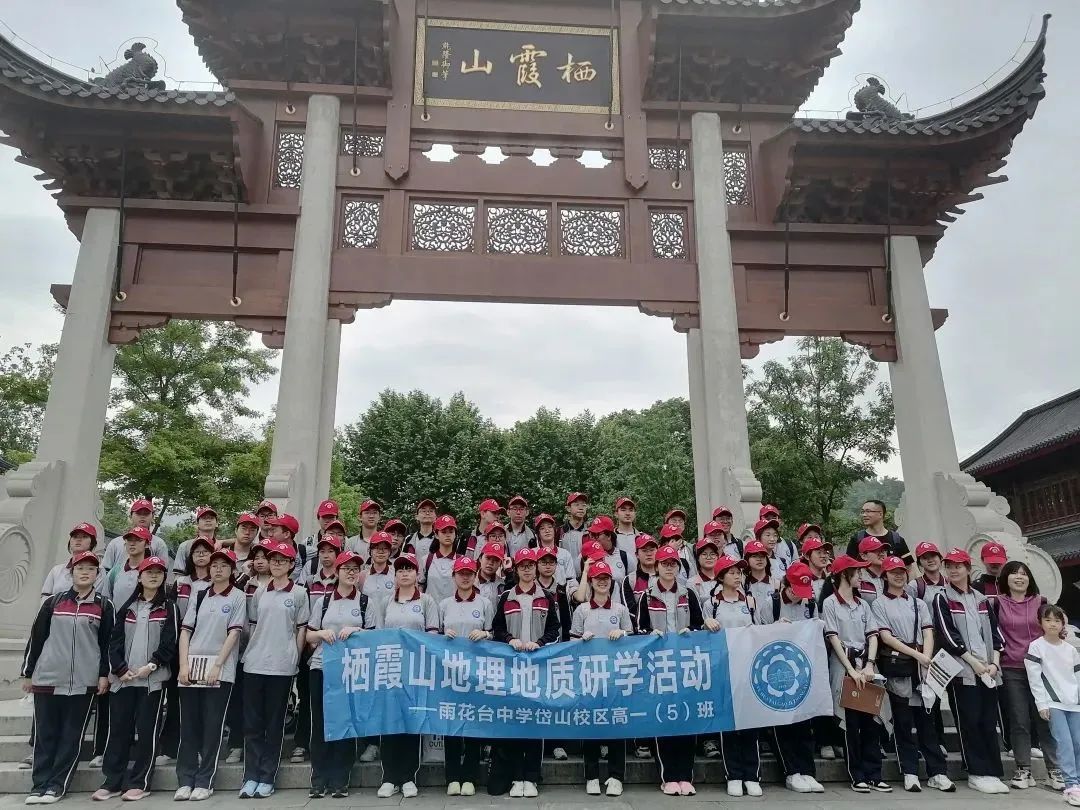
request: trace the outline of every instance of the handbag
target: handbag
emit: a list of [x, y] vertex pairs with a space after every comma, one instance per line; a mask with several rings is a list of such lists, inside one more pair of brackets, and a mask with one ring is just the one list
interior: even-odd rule
[[841, 707], [879, 717], [886, 693], [884, 688], [873, 683], [868, 683], [861, 687], [848, 675], [844, 675], [840, 700]]
[[[908, 655], [892, 648], [889, 648], [878, 653], [876, 664], [879, 673], [887, 678], [899, 678], [914, 677], [917, 672], [917, 661]], [[912, 602], [915, 615], [913, 629], [913, 638], [910, 646], [918, 647], [918, 604], [913, 597]]]

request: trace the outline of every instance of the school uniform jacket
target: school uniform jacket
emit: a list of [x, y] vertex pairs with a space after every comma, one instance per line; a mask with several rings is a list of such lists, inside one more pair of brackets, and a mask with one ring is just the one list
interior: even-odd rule
[[[701, 606], [694, 591], [676, 581], [670, 591], [664, 588], [656, 579], [638, 601], [636, 625], [639, 633], [647, 633], [657, 631], [664, 633], [675, 633], [684, 629], [697, 630], [703, 628], [704, 618]], [[669, 610], [673, 606], [675, 614], [674, 627], [669, 621]]]
[[[126, 686], [142, 687], [151, 692], [158, 691], [170, 677], [174, 667], [177, 653], [178, 623], [176, 605], [161, 592], [153, 602], [145, 601], [133, 594], [118, 611], [111, 636], [109, 654], [111, 672], [113, 676], [110, 691], [117, 691]], [[149, 663], [157, 664], [157, 669], [145, 679], [122, 682], [118, 679], [129, 671], [136, 671]]]
[[[554, 596], [534, 582], [531, 591], [521, 591], [519, 584], [507, 589], [499, 598], [493, 619], [492, 628], [495, 641], [507, 643], [514, 639], [523, 639], [534, 641], [541, 646], [558, 642], [561, 635], [561, 630]], [[527, 621], [529, 630], [528, 634], [522, 633]]]
[[114, 611], [111, 601], [94, 590], [84, 599], [79, 599], [73, 587], [67, 592], [50, 597], [41, 606], [32, 628], [23, 661], [22, 676], [31, 679], [33, 692], [70, 696], [96, 692], [98, 679], [109, 675], [109, 643], [114, 623]]
[[554, 596], [560, 630], [560, 641], [568, 641], [570, 638], [570, 631], [572, 616], [572, 612], [567, 584], [553, 584], [553, 587], [545, 589]]
[[[964, 685], [975, 685], [976, 679], [973, 669], [960, 657], [966, 652], [971, 652], [988, 664], [992, 659], [992, 651], [1004, 651], [1004, 641], [997, 624], [997, 619], [986, 596], [971, 587], [963, 594], [950, 584], [934, 600], [933, 617], [937, 644], [953, 656], [961, 667], [960, 677]], [[996, 678], [1000, 685], [1001, 677], [1000, 670]]]

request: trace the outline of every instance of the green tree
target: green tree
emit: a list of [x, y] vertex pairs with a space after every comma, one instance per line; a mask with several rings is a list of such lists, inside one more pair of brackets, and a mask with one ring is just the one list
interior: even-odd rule
[[835, 514], [852, 484], [874, 476], [875, 466], [888, 460], [894, 451], [890, 440], [894, 425], [891, 393], [886, 383], [877, 381], [877, 365], [864, 350], [834, 338], [807, 337], [799, 340], [797, 353], [786, 362], [768, 361], [747, 386], [754, 468], [762, 484], [766, 500], [780, 506], [789, 527], [808, 519], [822, 524], [828, 533], [842, 531]]
[[45, 344], [34, 350], [30, 343], [13, 347], [0, 358], [0, 456], [16, 464], [30, 459], [35, 450], [47, 399], [57, 348], [57, 344]]

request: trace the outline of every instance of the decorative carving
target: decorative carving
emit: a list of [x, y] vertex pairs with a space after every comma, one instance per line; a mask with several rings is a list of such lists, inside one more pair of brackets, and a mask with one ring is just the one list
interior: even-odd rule
[[681, 146], [649, 147], [649, 162], [650, 168], [660, 170], [673, 171], [677, 169], [682, 170], [687, 170], [689, 166], [688, 150]]
[[381, 201], [377, 199], [359, 199], [353, 198], [344, 200], [342, 216], [342, 230], [341, 247], [373, 249], [378, 247], [378, 241]]
[[163, 327], [169, 323], [171, 316], [167, 314], [153, 314], [119, 313], [113, 312], [110, 322], [108, 342], [117, 345], [127, 345], [136, 342], [144, 330]]
[[653, 301], [640, 301], [638, 305], [639, 311], [646, 315], [671, 318], [676, 332], [685, 333], [692, 328], [698, 328], [700, 324], [699, 305], [693, 302], [663, 301]]
[[285, 333], [285, 317], [236, 317], [233, 322], [238, 326], [253, 332], [259, 332], [262, 336], [262, 342], [267, 348], [276, 349], [283, 349]]
[[728, 205], [745, 206], [751, 205], [749, 166], [749, 156], [747, 151], [742, 149], [724, 150], [723, 157], [726, 192], [726, 201]]
[[341, 129], [341, 154], [350, 155], [356, 154], [360, 157], [378, 158], [383, 156], [384, 136], [380, 134], [375, 134], [358, 131], [354, 139], [352, 129]]
[[165, 81], [152, 81], [158, 70], [157, 61], [149, 54], [145, 52], [145, 43], [135, 42], [123, 53], [125, 63], [112, 70], [104, 77], [96, 77], [91, 81], [95, 84], [112, 89], [119, 89], [131, 93], [148, 90], [165, 90]]
[[867, 349], [872, 359], [879, 362], [897, 362], [898, 356], [895, 334], [882, 332], [841, 332], [839, 336], [845, 341], [852, 344], [861, 346]]
[[486, 209], [487, 219], [486, 249], [488, 253], [530, 255], [546, 255], [549, 251], [549, 209], [545, 207], [512, 206], [500, 207], [491, 206]]
[[14, 603], [22, 591], [29, 576], [32, 557], [32, 549], [29, 537], [21, 527], [12, 527], [0, 537], [0, 604]]
[[561, 252], [565, 255], [596, 257], [623, 257], [623, 213], [621, 209], [611, 208], [560, 208], [559, 212]]
[[655, 258], [684, 260], [688, 259], [686, 231], [686, 215], [684, 211], [678, 210], [650, 210], [650, 218], [652, 238], [652, 250]]
[[303, 129], [282, 127], [278, 130], [275, 159], [275, 186], [283, 188], [299, 188], [301, 183], [303, 162], [303, 152], [305, 133]]
[[476, 214], [475, 204], [431, 203], [413, 202], [412, 207], [412, 228], [411, 249], [418, 250], [461, 252], [471, 252], [474, 248], [474, 230]]
[[779, 341], [785, 337], [785, 331], [759, 330], [743, 330], [739, 329], [741, 359], [751, 359], [757, 356], [762, 345]]
[[331, 291], [329, 295], [328, 318], [338, 320], [345, 324], [354, 322], [357, 309], [373, 309], [385, 307], [391, 303], [393, 299], [392, 294], [380, 293], [339, 292]]
[[897, 107], [885, 98], [885, 88], [879, 79], [872, 76], [867, 79], [866, 85], [858, 90], [854, 96], [854, 102], [858, 112], [850, 111], [846, 117], [850, 120], [864, 120], [899, 121], [914, 120], [914, 115], [902, 113]]

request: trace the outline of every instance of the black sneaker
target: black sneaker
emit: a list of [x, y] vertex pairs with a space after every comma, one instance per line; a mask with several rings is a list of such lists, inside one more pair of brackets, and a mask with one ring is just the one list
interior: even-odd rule
[[347, 788], [342, 787], [333, 789], [331, 796], [336, 799], [345, 798], [349, 796], [349, 792]]
[[854, 792], [861, 793], [871, 793], [871, 785], [864, 781], [862, 781], [852, 783], [851, 788]]
[[317, 799], [324, 798], [327, 792], [325, 788], [319, 787], [312, 787], [309, 791], [309, 798], [313, 799]]
[[889, 784], [883, 781], [870, 782], [869, 786], [873, 791], [885, 793], [890, 793], [894, 790]]

